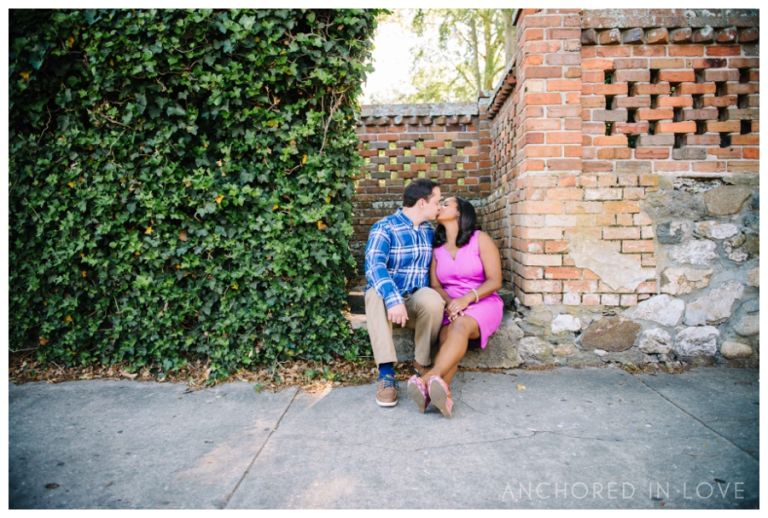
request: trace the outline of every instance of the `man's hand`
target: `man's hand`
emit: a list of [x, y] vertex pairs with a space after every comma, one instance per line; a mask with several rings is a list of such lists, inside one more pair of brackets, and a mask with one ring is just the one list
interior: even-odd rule
[[387, 314], [388, 320], [395, 324], [399, 324], [403, 327], [405, 327], [408, 317], [407, 310], [404, 304], [401, 303], [387, 310]]

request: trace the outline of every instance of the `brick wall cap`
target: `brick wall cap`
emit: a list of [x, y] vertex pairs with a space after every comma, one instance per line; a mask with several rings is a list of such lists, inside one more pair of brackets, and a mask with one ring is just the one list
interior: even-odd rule
[[590, 9], [583, 12], [582, 28], [609, 29], [613, 28], [626, 29], [636, 27], [666, 27], [670, 28], [683, 27], [701, 28], [706, 26], [719, 27], [759, 27], [759, 10], [755, 9]]
[[398, 117], [426, 116], [437, 117], [442, 116], [479, 115], [478, 102], [473, 103], [456, 103], [390, 104], [362, 105], [361, 108], [360, 118], [377, 117]]

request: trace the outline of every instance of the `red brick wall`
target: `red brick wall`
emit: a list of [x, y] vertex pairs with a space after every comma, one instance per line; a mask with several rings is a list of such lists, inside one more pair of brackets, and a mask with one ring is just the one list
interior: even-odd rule
[[758, 29], [755, 11], [702, 11], [693, 16], [681, 10], [529, 10], [523, 10], [517, 19], [518, 49], [510, 76], [491, 99], [493, 191], [485, 204], [486, 223], [503, 252], [505, 280], [514, 284], [515, 294], [524, 305], [559, 304], [631, 306], [657, 292], [656, 278], [649, 278], [630, 289], [610, 286], [593, 270], [578, 267], [570, 252], [574, 239], [588, 239], [607, 247], [644, 272], [652, 271], [656, 264], [653, 225], [641, 207], [646, 194], [655, 190], [662, 175], [756, 174], [758, 170]]
[[[758, 19], [756, 10], [629, 10], [523, 9], [517, 17], [517, 52], [505, 78], [480, 110], [443, 117], [435, 107], [405, 107], [416, 115], [397, 115], [404, 108], [388, 107], [391, 113], [375, 113], [371, 106], [360, 121], [361, 155], [368, 160], [357, 186], [354, 245], [359, 259], [371, 224], [398, 206], [404, 183], [420, 174], [438, 180], [447, 194], [458, 194], [477, 200], [485, 229], [494, 237], [501, 251], [505, 281], [524, 306], [546, 304], [632, 306], [658, 292], [653, 221], [641, 210], [647, 193], [656, 191], [663, 177], [757, 175], [759, 160], [759, 98]], [[648, 277], [628, 288], [607, 283], [604, 269], [597, 272], [576, 261], [576, 249], [586, 241]], [[455, 113], [458, 107], [444, 104], [441, 110]], [[446, 150], [459, 149], [458, 142], [465, 144], [461, 155]], [[413, 163], [420, 155], [425, 163]]]
[[365, 162], [356, 181], [353, 222], [354, 230], [351, 246], [358, 264], [359, 276], [363, 276], [364, 247], [372, 224], [401, 207], [404, 187], [413, 179], [428, 178], [438, 183], [444, 196], [459, 195], [481, 206], [491, 190], [489, 122], [485, 114], [487, 99], [482, 99], [476, 104], [405, 105], [386, 105], [364, 106], [358, 124], [359, 150]]

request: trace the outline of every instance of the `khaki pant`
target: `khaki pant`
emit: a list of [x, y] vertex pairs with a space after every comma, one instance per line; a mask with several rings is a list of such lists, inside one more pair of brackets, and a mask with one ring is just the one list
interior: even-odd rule
[[[441, 327], [444, 310], [444, 301], [436, 291], [429, 287], [425, 287], [418, 290], [404, 300], [408, 315], [406, 327], [414, 330], [415, 354], [416, 361], [423, 366], [431, 365], [431, 347], [436, 341]], [[372, 287], [365, 292], [365, 305], [367, 326], [376, 364], [397, 362], [396, 350], [394, 345], [392, 333], [392, 324], [387, 318], [387, 311], [384, 301]]]

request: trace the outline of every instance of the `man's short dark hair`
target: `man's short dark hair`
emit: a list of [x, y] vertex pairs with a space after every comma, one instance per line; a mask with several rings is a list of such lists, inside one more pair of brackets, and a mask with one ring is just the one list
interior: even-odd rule
[[413, 207], [420, 199], [429, 200], [435, 187], [439, 187], [437, 183], [428, 179], [418, 179], [413, 181], [405, 188], [403, 196], [403, 207]]

